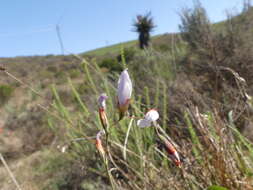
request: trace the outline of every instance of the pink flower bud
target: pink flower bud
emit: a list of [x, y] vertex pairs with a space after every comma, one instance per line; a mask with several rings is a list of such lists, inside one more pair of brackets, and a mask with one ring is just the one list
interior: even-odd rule
[[99, 104], [99, 117], [102, 125], [105, 131], [107, 132], [108, 122], [108, 121], [105, 110], [106, 108], [106, 102], [105, 102], [108, 97], [107, 96], [104, 92], [103, 94], [101, 94], [98, 100]]
[[101, 138], [101, 134], [102, 136], [103, 131], [99, 131], [96, 136], [96, 147], [97, 149], [104, 158], [105, 153], [102, 143]]
[[132, 84], [131, 80], [127, 71], [127, 69], [125, 69], [121, 74], [118, 83], [117, 95], [118, 99], [118, 104], [120, 115], [120, 119], [122, 119], [129, 106], [130, 102], [130, 100], [132, 92]]
[[175, 164], [176, 166], [180, 167], [182, 163], [181, 163], [179, 155], [177, 151], [171, 143], [167, 140], [164, 141], [166, 149], [166, 150], [168, 154], [171, 159]]
[[99, 104], [99, 108], [103, 108], [105, 111], [106, 105], [106, 103], [105, 102], [108, 97], [105, 93], [102, 93], [99, 98], [98, 100]]
[[124, 105], [127, 101], [128, 100], [131, 98], [132, 88], [132, 83], [130, 79], [129, 75], [127, 71], [127, 69], [126, 69], [121, 73], [118, 83], [118, 101], [120, 106]]

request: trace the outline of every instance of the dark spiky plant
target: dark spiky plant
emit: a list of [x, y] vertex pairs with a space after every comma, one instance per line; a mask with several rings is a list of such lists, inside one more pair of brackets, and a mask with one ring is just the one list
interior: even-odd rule
[[153, 18], [151, 16], [151, 12], [148, 13], [144, 15], [137, 15], [133, 25], [134, 27], [134, 31], [138, 33], [139, 35], [139, 45], [141, 49], [145, 49], [144, 48], [149, 46], [150, 37], [150, 33], [151, 33], [155, 26], [153, 20]]

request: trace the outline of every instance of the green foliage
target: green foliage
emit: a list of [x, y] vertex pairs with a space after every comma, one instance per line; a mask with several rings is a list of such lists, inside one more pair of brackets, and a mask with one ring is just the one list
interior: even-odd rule
[[0, 107], [4, 105], [11, 97], [14, 91], [13, 87], [12, 87], [8, 85], [0, 85]]
[[136, 40], [132, 40], [134, 41], [123, 42], [125, 43], [120, 43], [113, 45], [111, 45], [104, 47], [89, 51], [84, 53], [84, 55], [89, 56], [98, 56], [113, 55], [111, 54], [115, 55], [119, 53], [122, 46], [125, 48], [131, 48], [136, 46], [137, 42]]
[[215, 185], [208, 187], [208, 189], [206, 190], [229, 190], [227, 188], [220, 186]]
[[99, 63], [100, 67], [104, 67], [112, 71], [121, 71], [122, 69], [122, 65], [116, 60], [118, 59], [112, 58], [105, 58], [105, 60], [104, 58], [100, 64]]
[[59, 71], [55, 73], [55, 77], [61, 80], [65, 78], [66, 76], [65, 77], [65, 72], [63, 71]]
[[63, 170], [65, 166], [66, 168], [70, 166], [71, 162], [70, 164], [69, 160], [63, 157], [62, 156], [61, 154], [57, 153], [52, 153], [48, 152], [47, 155], [47, 160], [43, 163], [44, 164], [39, 166], [35, 169], [39, 172], [52, 173], [61, 170]]
[[170, 46], [165, 44], [162, 44], [158, 46], [158, 50], [162, 52], [168, 52], [170, 50]]
[[[70, 85], [75, 98], [77, 102], [78, 102], [84, 113], [89, 113], [87, 108], [81, 99], [80, 95], [74, 86], [71, 80], [72, 79], [68, 79], [68, 81]], [[80, 91], [84, 91], [81, 89], [81, 90], [79, 89]]]
[[45, 162], [41, 165], [36, 168], [36, 172], [39, 173], [37, 174], [42, 173], [46, 176], [51, 176], [51, 177], [45, 180], [43, 189], [57, 190], [66, 189], [73, 181], [73, 179], [71, 179], [71, 174], [72, 162], [68, 158], [64, 157], [58, 152], [52, 151], [54, 152], [48, 152], [47, 155]]
[[[133, 60], [136, 53], [136, 50], [133, 48], [125, 48], [127, 49], [123, 49], [124, 54], [124, 58], [126, 62], [127, 63]], [[122, 62], [122, 56], [121, 54], [117, 56], [117, 58], [118, 62]]]
[[52, 79], [54, 75], [54, 73], [50, 71], [47, 70], [43, 70], [39, 72], [40, 77], [44, 80], [45, 79]]
[[193, 154], [194, 154], [196, 159], [199, 160], [200, 160], [200, 151], [202, 151], [202, 149], [201, 144], [197, 135], [189, 118], [187, 114], [186, 113], [185, 117], [189, 132], [191, 137], [192, 143], [192, 148]]
[[[92, 96], [87, 95], [85, 99], [81, 99], [82, 96], [79, 91], [69, 78], [69, 83], [73, 94], [80, 109], [72, 112], [68, 109], [55, 88], [52, 88], [55, 100], [55, 107], [62, 119], [59, 125], [50, 125], [55, 133], [62, 136], [65, 142], [69, 142], [75, 139], [83, 138], [83, 140], [77, 140], [71, 143], [65, 154], [73, 163], [82, 163], [84, 167], [92, 163], [92, 169], [89, 175], [95, 174], [110, 179], [105, 173], [108, 172], [108, 168], [103, 166], [102, 159], [98, 159], [98, 154], [95, 149], [95, 145], [88, 139], [95, 136], [98, 131], [102, 129], [98, 116], [97, 95], [105, 91], [109, 96], [107, 103], [107, 115], [110, 123], [109, 134], [109, 142], [111, 158], [109, 159], [110, 165], [114, 165], [119, 171], [112, 172], [112, 178], [117, 187], [121, 185], [135, 189], [141, 189], [145, 187], [145, 184], [150, 183], [153, 189], [163, 189], [163, 187], [170, 185], [175, 185], [181, 189], [203, 189], [210, 186], [212, 182], [216, 182], [232, 189], [237, 189], [234, 175], [241, 180], [253, 170], [253, 166], [246, 161], [253, 158], [251, 154], [243, 155], [241, 151], [251, 152], [251, 146], [247, 140], [238, 131], [231, 127], [227, 126], [227, 121], [215, 114], [215, 111], [209, 111], [207, 116], [198, 114], [196, 110], [192, 108], [178, 108], [175, 98], [183, 97], [178, 94], [168, 95], [168, 91], [174, 90], [174, 94], [179, 89], [172, 89], [169, 82], [178, 80], [176, 76], [170, 77], [170, 73], [175, 68], [171, 66], [174, 63], [170, 56], [158, 55], [153, 51], [149, 50], [145, 54], [140, 53], [137, 57], [142, 59], [141, 63], [147, 66], [137, 65], [140, 60], [134, 60], [129, 62], [128, 69], [135, 84], [135, 88], [130, 113], [138, 118], [142, 117], [147, 110], [156, 106], [159, 112], [161, 118], [159, 122], [167, 135], [172, 134], [171, 139], [180, 146], [180, 151], [183, 153], [187, 160], [182, 167], [191, 167], [190, 171], [184, 171], [188, 174], [183, 177], [174, 173], [180, 172], [162, 150], [156, 144], [156, 133], [154, 127], [143, 129], [137, 127], [135, 119], [126, 117], [121, 121], [117, 123], [118, 113], [114, 102], [115, 94], [115, 85], [108, 80], [118, 81], [113, 74], [109, 78], [101, 72], [100, 68], [91, 66], [90, 64], [85, 64], [85, 81], [86, 92], [92, 94]], [[184, 98], [192, 94], [181, 82], [182, 87], [185, 91], [183, 94]], [[187, 132], [179, 127], [171, 127], [174, 125], [182, 125], [187, 127]], [[219, 138], [220, 134], [220, 128], [224, 128], [227, 132], [222, 134], [222, 138]], [[63, 136], [59, 126], [64, 126], [65, 135]], [[118, 177], [115, 176], [120, 176], [123, 180], [118, 184]], [[174, 124], [171, 120], [177, 116], [177, 120]], [[228, 159], [233, 165], [234, 169], [227, 163]], [[168, 185], [168, 177], [174, 180]], [[194, 100], [190, 98], [186, 101], [193, 102]], [[102, 138], [104, 145], [106, 144], [105, 139]], [[194, 102], [198, 102], [205, 101], [202, 99]], [[163, 65], [163, 67], [159, 67], [155, 64]], [[223, 179], [229, 179], [234, 182], [227, 181]], [[231, 146], [231, 138], [233, 142], [233, 146]], [[170, 121], [171, 126], [167, 127]], [[167, 67], [167, 72], [163, 71]], [[177, 110], [183, 110], [181, 113]], [[192, 147], [192, 151], [188, 150]]]
[[184, 9], [181, 14], [181, 22], [182, 22], [179, 26], [179, 28], [182, 34], [182, 38], [189, 43], [190, 47], [193, 49], [203, 48], [207, 44], [210, 39], [211, 28], [211, 24], [208, 18], [205, 10], [201, 5], [199, 1], [197, 1], [193, 10], [189, 9]]
[[72, 78], [78, 78], [81, 74], [80, 70], [78, 69], [70, 69], [72, 70], [68, 71], [69, 76]]
[[48, 66], [47, 70], [54, 73], [58, 71], [58, 68], [55, 66], [51, 65], [49, 66]]
[[77, 84], [76, 87], [76, 88], [78, 92], [81, 96], [88, 92], [90, 89], [90, 87], [86, 84], [88, 83], [79, 83], [81, 84]]

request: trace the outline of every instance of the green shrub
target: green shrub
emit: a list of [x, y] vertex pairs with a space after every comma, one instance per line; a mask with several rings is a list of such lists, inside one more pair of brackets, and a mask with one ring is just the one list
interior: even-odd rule
[[162, 44], [158, 46], [158, 50], [162, 52], [166, 52], [170, 50], [171, 49], [168, 45], [164, 44]]
[[77, 84], [76, 86], [78, 93], [80, 93], [82, 95], [88, 92], [90, 89], [89, 85], [86, 84], [88, 83], [79, 83], [81, 84]]
[[39, 72], [40, 77], [44, 79], [49, 79], [53, 78], [53, 73], [51, 71], [45, 70], [43, 70]]
[[181, 14], [181, 22], [182, 22], [179, 26], [179, 28], [182, 34], [182, 38], [188, 43], [192, 50], [199, 51], [203, 48], [208, 48], [208, 43], [211, 37], [211, 22], [210, 22], [208, 17], [206, 11], [198, 1], [194, 4], [194, 9], [184, 9]]
[[10, 98], [13, 93], [14, 90], [11, 86], [7, 85], [0, 85], [0, 107], [6, 103]]
[[104, 67], [107, 68], [112, 71], [121, 71], [122, 69], [122, 65], [120, 64], [119, 63], [115, 58], [106, 58], [103, 60], [102, 61], [100, 65], [100, 67]]
[[47, 70], [54, 73], [58, 71], [58, 68], [55, 66], [51, 65], [49, 66], [48, 66]]
[[59, 71], [55, 73], [55, 77], [61, 79], [65, 77], [65, 73], [63, 71]]
[[56, 84], [65, 84], [63, 83], [67, 82], [67, 76], [65, 72], [63, 71], [59, 71], [54, 74], [56, 80]]
[[[126, 48], [128, 49], [124, 49], [123, 54], [124, 52], [124, 58], [127, 63], [128, 63], [128, 62], [133, 60], [136, 53], [135, 49], [131, 48]], [[122, 62], [122, 56], [120, 53], [117, 57], [118, 62]]]
[[68, 72], [70, 77], [72, 78], [76, 78], [80, 76], [81, 74], [80, 70], [76, 69], [72, 69]]

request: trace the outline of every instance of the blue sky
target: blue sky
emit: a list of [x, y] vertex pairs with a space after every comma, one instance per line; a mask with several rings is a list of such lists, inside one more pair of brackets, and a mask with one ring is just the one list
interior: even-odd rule
[[[0, 6], [0, 57], [7, 57], [29, 55], [36, 55], [57, 54], [61, 53], [60, 48], [55, 29], [56, 24], [59, 23], [63, 40], [64, 46], [69, 52], [79, 53], [104, 46], [135, 39], [137, 38], [137, 34], [131, 31], [131, 25], [136, 15], [145, 13], [151, 11], [157, 26], [152, 34], [153, 35], [169, 32], [177, 32], [180, 21], [179, 14], [180, 10], [184, 7], [192, 7], [193, 4], [191, 0], [72, 0], [2, 0]], [[242, 6], [242, 0], [199, 0], [206, 9], [211, 21], [216, 22], [226, 19], [226, 10], [231, 10], [240, 11]]]

